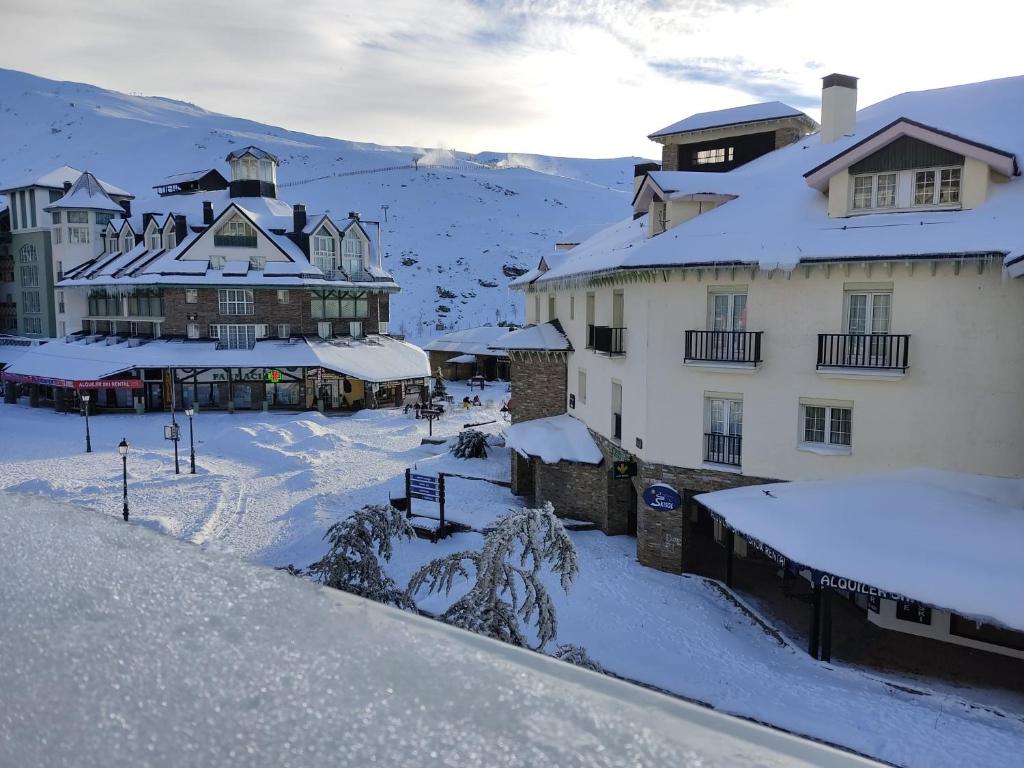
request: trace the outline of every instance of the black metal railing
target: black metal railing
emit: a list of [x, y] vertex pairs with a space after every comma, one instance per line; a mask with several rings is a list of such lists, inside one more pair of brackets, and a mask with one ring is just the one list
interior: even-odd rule
[[719, 362], [756, 364], [762, 363], [761, 352], [761, 343], [763, 332], [729, 331], [710, 331], [688, 330], [685, 334], [685, 352], [684, 361]]
[[214, 234], [214, 246], [221, 247], [240, 247], [253, 248], [257, 247], [257, 239], [255, 235], [251, 236], [247, 235], [230, 235]]
[[719, 464], [735, 466], [741, 466], [741, 448], [742, 438], [738, 435], [730, 435], [719, 433], [704, 433], [704, 461]]
[[588, 347], [598, 352], [610, 355], [625, 355], [624, 341], [625, 328], [588, 325]]
[[817, 368], [850, 368], [905, 371], [908, 367], [909, 334], [818, 334]]

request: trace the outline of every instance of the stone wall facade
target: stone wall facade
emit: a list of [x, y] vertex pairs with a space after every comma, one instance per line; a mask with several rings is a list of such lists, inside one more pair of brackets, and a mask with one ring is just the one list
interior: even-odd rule
[[510, 369], [512, 392], [512, 424], [566, 413], [567, 393], [567, 352], [539, 352], [510, 350], [509, 355], [511, 362]]
[[[166, 288], [163, 293], [165, 321], [162, 325], [162, 334], [169, 336], [186, 336], [188, 323], [198, 324], [201, 337], [208, 338], [210, 324], [268, 324], [270, 337], [277, 337], [279, 325], [288, 324], [291, 336], [315, 336], [318, 332], [318, 320], [312, 317], [312, 291], [308, 289], [288, 289], [285, 302], [275, 288], [253, 288], [254, 315], [220, 315], [218, 288], [197, 287], [197, 302], [191, 303], [186, 302], [186, 289], [182, 287]], [[364, 334], [376, 334], [379, 329], [379, 322], [389, 320], [389, 294], [381, 292], [368, 295], [367, 317], [361, 318]], [[360, 318], [331, 319], [333, 335], [349, 335], [349, 322]]]

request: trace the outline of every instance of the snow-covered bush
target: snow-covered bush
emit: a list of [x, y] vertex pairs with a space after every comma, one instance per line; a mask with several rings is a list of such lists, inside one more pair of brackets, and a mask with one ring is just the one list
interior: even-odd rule
[[590, 657], [586, 649], [581, 646], [569, 644], [559, 644], [553, 656], [556, 658], [571, 664], [578, 666], [603, 674], [607, 674], [605, 668], [598, 662]]
[[452, 454], [457, 457], [465, 459], [476, 458], [487, 458], [487, 435], [479, 430], [471, 429], [466, 429], [458, 434], [455, 442], [450, 449]]
[[406, 609], [416, 608], [409, 593], [398, 588], [397, 584], [384, 573], [380, 560], [389, 561], [393, 553], [392, 539], [396, 537], [412, 539], [414, 532], [403, 514], [390, 505], [367, 505], [344, 520], [337, 522], [328, 529], [324, 538], [330, 542], [331, 548], [323, 558], [309, 567], [308, 572], [313, 579], [330, 587], [346, 591], [375, 601]]
[[[546, 503], [542, 508], [513, 510], [497, 520], [496, 526], [485, 535], [482, 550], [457, 552], [427, 564], [412, 577], [408, 589], [410, 600], [422, 589], [449, 594], [457, 578], [469, 578], [472, 567], [475, 578], [469, 591], [437, 618], [447, 623], [522, 647], [541, 648], [556, 637], [557, 625], [555, 607], [543, 582], [542, 568], [546, 567], [559, 577], [561, 587], [567, 592], [578, 572], [577, 554], [574, 545], [550, 503]], [[531, 646], [520, 622], [534, 626], [538, 644]]]

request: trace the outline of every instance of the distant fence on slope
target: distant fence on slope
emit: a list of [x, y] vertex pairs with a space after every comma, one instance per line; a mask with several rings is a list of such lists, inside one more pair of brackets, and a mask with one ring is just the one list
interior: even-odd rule
[[462, 161], [454, 163], [443, 164], [427, 163], [412, 163], [395, 165], [329, 174], [305, 179], [286, 182], [278, 184], [279, 188], [293, 187], [327, 179], [406, 170], [418, 171], [423, 170], [478, 171], [498, 171], [518, 169], [531, 169], [525, 165], [506, 165], [498, 166]]

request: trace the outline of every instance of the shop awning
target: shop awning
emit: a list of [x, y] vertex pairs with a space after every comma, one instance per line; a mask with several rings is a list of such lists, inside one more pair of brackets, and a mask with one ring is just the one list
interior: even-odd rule
[[886, 598], [917, 602], [1018, 630], [1024, 630], [1024, 560], [1019, 555], [1024, 542], [1024, 481], [922, 468], [822, 481], [804, 481], [742, 487], [698, 495], [695, 499], [762, 553], [793, 570], [810, 570], [815, 584]]

